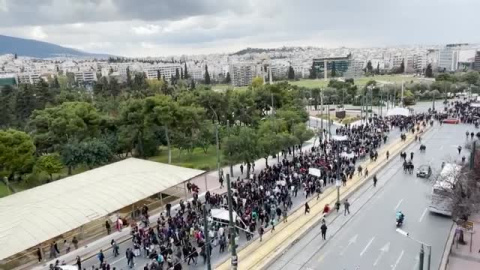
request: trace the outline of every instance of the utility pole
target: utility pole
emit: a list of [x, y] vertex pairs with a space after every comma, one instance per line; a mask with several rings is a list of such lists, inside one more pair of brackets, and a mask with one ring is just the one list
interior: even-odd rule
[[329, 136], [329, 140], [331, 140], [331, 120], [330, 115], [329, 104], [327, 104], [328, 121], [328, 128]]
[[218, 119], [215, 125], [215, 129], [216, 143], [216, 148], [217, 164], [217, 168], [219, 179], [220, 180], [222, 176], [222, 173], [220, 169], [220, 162], [219, 147], [219, 143], [218, 126]]
[[424, 266], [424, 247], [422, 243], [419, 255], [419, 270], [423, 270]]
[[203, 206], [203, 211], [204, 225], [205, 243], [205, 250], [207, 258], [207, 270], [211, 270], [211, 259], [210, 242], [208, 226], [207, 211], [206, 203], [204, 203]]
[[337, 197], [337, 205], [340, 205], [340, 188], [341, 184], [340, 175], [340, 160], [339, 151], [340, 151], [338, 143], [337, 142], [336, 149], [336, 156], [337, 162], [336, 179]]
[[321, 139], [323, 143], [324, 129], [323, 120], [324, 122], [323, 115], [323, 88], [321, 88], [320, 91], [321, 108], [321, 135], [322, 133]]
[[232, 270], [236, 270], [238, 266], [238, 259], [236, 251], [235, 234], [235, 230], [233, 218], [233, 213], [232, 196], [230, 179], [230, 175], [228, 173], [227, 175], [227, 187], [228, 199], [229, 221], [230, 236], [231, 252], [231, 268]]

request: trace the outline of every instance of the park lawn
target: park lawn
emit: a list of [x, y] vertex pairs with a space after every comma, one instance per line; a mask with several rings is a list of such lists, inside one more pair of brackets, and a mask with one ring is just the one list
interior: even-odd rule
[[0, 182], [0, 198], [9, 195], [9, 192], [7, 186], [2, 182]]
[[288, 81], [289, 84], [294, 85], [301, 87], [312, 88], [318, 88], [327, 87], [328, 85], [328, 81], [326, 81], [323, 79], [302, 79], [304, 80], [292, 81]]
[[[374, 80], [380, 83], [396, 83], [400, 84], [401, 82], [405, 82], [405, 83], [413, 81], [415, 82], [424, 81], [420, 78], [407, 75], [377, 75], [379, 76], [362, 77], [354, 78], [354, 81], [357, 86], [364, 86], [369, 80]], [[328, 80], [326, 81], [323, 79], [303, 79], [298, 81], [289, 81], [290, 84], [308, 88], [320, 88], [328, 86]]]
[[[191, 152], [189, 153], [185, 150], [180, 153], [179, 148], [172, 148], [172, 165], [196, 169], [207, 170], [211, 170], [215, 169], [217, 165], [216, 146], [212, 144], [206, 153], [200, 148], [196, 148]], [[161, 147], [161, 151], [159, 155], [149, 158], [149, 160], [164, 163], [168, 163], [168, 151], [166, 147]], [[220, 152], [220, 160], [222, 161], [223, 159], [221, 151]]]

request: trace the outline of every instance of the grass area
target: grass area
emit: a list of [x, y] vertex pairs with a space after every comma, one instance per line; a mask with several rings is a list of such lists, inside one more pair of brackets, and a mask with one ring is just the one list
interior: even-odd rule
[[0, 198], [9, 195], [9, 191], [6, 185], [2, 182], [0, 182]]
[[[217, 161], [216, 150], [216, 146], [212, 145], [214, 146], [210, 146], [206, 153], [200, 148], [196, 148], [191, 152], [184, 151], [180, 152], [180, 150], [176, 148], [172, 149], [172, 164], [184, 167], [192, 168], [196, 169], [209, 170], [216, 168]], [[168, 151], [166, 147], [161, 147], [161, 151], [159, 155], [149, 158], [149, 160], [164, 163], [168, 163]], [[220, 154], [220, 160], [223, 160], [221, 152]]]
[[[412, 81], [416, 82], [418, 81], [422, 81], [422, 78], [405, 75], [380, 75], [372, 77], [360, 77], [354, 79], [356, 85], [361, 86], [365, 85], [368, 81], [372, 80], [376, 80], [377, 82], [392, 83], [410, 82]], [[319, 88], [328, 86], [328, 81], [321, 79], [305, 79], [297, 81], [289, 81], [290, 84], [308, 88]]]

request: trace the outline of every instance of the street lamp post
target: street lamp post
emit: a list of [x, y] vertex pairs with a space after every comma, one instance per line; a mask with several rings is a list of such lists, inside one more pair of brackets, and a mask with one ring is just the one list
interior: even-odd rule
[[420, 259], [419, 264], [419, 270], [423, 270], [424, 262], [424, 247], [425, 245], [428, 249], [427, 266], [427, 270], [430, 270], [431, 264], [432, 249], [431, 245], [429, 245], [414, 238], [409, 235], [409, 233], [399, 228], [397, 228], [396, 231], [400, 234], [420, 244], [421, 246], [421, 248], [419, 256]]
[[233, 213], [232, 196], [231, 189], [230, 176], [231, 175], [227, 174], [227, 189], [228, 199], [229, 221], [230, 240], [231, 248], [231, 265], [233, 270], [236, 270], [238, 266], [238, 259], [236, 251], [235, 234], [235, 230], [233, 218]]
[[206, 202], [203, 206], [203, 211], [204, 225], [205, 243], [205, 250], [207, 258], [206, 263], [207, 261], [207, 270], [211, 270], [211, 259], [210, 242], [208, 226], [207, 211]]
[[336, 179], [337, 197], [337, 208], [339, 204], [340, 206], [340, 188], [341, 184], [340, 175], [340, 159], [339, 150], [339, 146], [337, 143], [336, 148], [337, 168], [336, 173]]
[[215, 127], [216, 147], [217, 167], [217, 168], [219, 180], [221, 179], [222, 175], [222, 173], [220, 169], [220, 163], [219, 142], [218, 125], [218, 120], [219, 122], [218, 116], [214, 109], [210, 106], [209, 106], [212, 111], [214, 114], [217, 121], [216, 120]]
[[322, 134], [321, 139], [323, 143], [324, 130], [323, 119], [324, 121], [323, 116], [323, 89], [321, 89], [320, 92], [321, 109], [321, 128]]

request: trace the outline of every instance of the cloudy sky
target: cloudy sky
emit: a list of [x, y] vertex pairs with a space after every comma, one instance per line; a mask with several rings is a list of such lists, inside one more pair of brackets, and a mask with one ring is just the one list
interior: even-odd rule
[[92, 52], [100, 52], [126, 56], [158, 56], [220, 52], [231, 52], [248, 47], [279, 47], [283, 46], [356, 47], [422, 44], [437, 44], [455, 42], [480, 42], [480, 21], [478, 17], [480, 9], [480, 0], [0, 0], [0, 34], [41, 40]]

